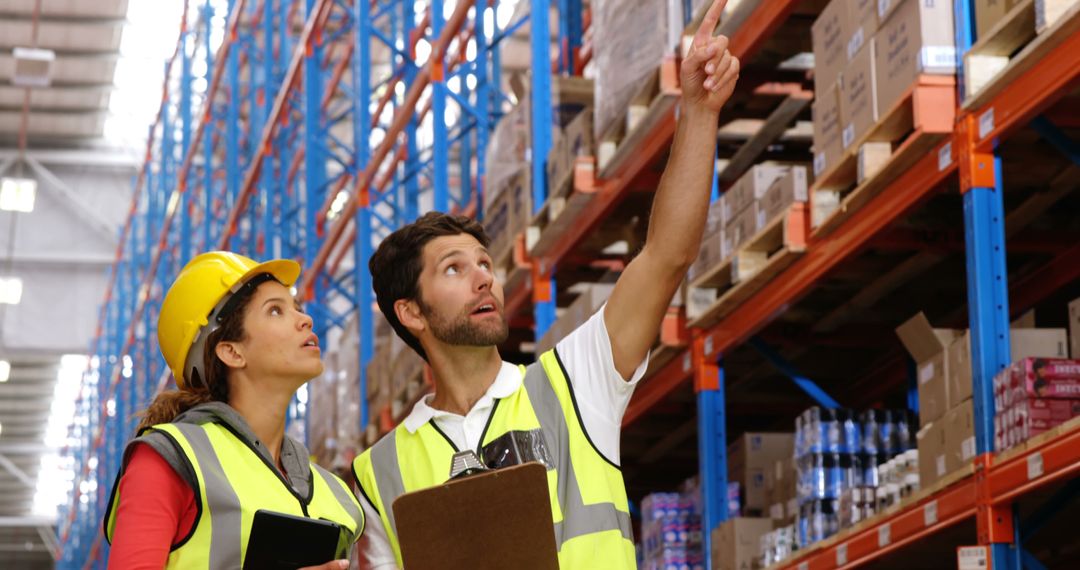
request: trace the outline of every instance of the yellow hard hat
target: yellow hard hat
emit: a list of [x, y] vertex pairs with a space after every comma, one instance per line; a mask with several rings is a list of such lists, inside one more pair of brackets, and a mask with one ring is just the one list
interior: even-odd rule
[[160, 349], [180, 389], [190, 380], [190, 370], [195, 369], [204, 382], [202, 355], [206, 339], [219, 325], [216, 318], [226, 306], [229, 298], [255, 277], [268, 274], [286, 287], [293, 285], [300, 274], [300, 265], [294, 261], [281, 259], [260, 263], [232, 252], [214, 251], [197, 255], [182, 269], [164, 297], [158, 320], [157, 333]]

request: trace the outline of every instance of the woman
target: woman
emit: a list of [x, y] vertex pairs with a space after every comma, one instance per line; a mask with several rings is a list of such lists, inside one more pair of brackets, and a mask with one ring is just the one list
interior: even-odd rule
[[[363, 531], [363, 512], [350, 490], [339, 478], [309, 462], [307, 449], [284, 434], [287, 408], [298, 388], [324, 371], [310, 317], [302, 312], [288, 289], [298, 278], [300, 265], [287, 259], [262, 263], [225, 251], [199, 254], [183, 268], [164, 298], [158, 321], [158, 341], [179, 389], [159, 394], [145, 412], [136, 438], [128, 444], [105, 518], [105, 533], [111, 545], [109, 568], [240, 568], [256, 511], [262, 510], [332, 521], [340, 526], [338, 556], [346, 555]], [[346, 560], [331, 560], [318, 569], [347, 569]]]

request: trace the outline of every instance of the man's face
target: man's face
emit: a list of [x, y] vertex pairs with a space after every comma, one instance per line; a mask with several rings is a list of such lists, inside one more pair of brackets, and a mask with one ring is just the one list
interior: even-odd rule
[[419, 308], [432, 335], [443, 343], [460, 346], [493, 346], [506, 341], [509, 332], [504, 312], [503, 288], [494, 277], [491, 258], [486, 249], [472, 235], [460, 234], [435, 238], [426, 244], [423, 251], [423, 268], [419, 282]]

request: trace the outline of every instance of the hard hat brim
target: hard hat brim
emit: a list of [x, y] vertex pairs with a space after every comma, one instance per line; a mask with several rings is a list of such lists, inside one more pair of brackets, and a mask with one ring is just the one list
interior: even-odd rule
[[277, 259], [264, 262], [257, 265], [244, 274], [237, 282], [234, 286], [234, 288], [243, 284], [256, 275], [264, 273], [268, 273], [283, 285], [287, 287], [293, 286], [297, 280], [301, 271], [301, 267], [296, 261], [288, 259]]

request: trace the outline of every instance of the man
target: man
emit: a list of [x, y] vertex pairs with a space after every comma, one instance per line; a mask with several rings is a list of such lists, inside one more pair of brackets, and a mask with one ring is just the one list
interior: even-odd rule
[[397, 334], [430, 364], [436, 390], [417, 404], [401, 425], [356, 459], [353, 467], [369, 522], [360, 547], [366, 564], [377, 569], [402, 565], [392, 509], [393, 500], [403, 493], [439, 484], [448, 480], [451, 456], [459, 450], [480, 450], [493, 440], [512, 431], [542, 430], [555, 472], [548, 475], [561, 568], [635, 568], [635, 556], [625, 488], [618, 465], [621, 420], [635, 386], [647, 368], [648, 354], [667, 308], [699, 248], [709, 202], [719, 111], [733, 91], [740, 64], [727, 50], [727, 38], [711, 36], [727, 0], [713, 2], [681, 67], [682, 99], [679, 123], [667, 167], [655, 197], [646, 244], [620, 277], [606, 306], [527, 369], [502, 362], [496, 346], [508, 337], [502, 286], [494, 277], [482, 226], [466, 218], [430, 213], [386, 238], [370, 260], [377, 302]]

